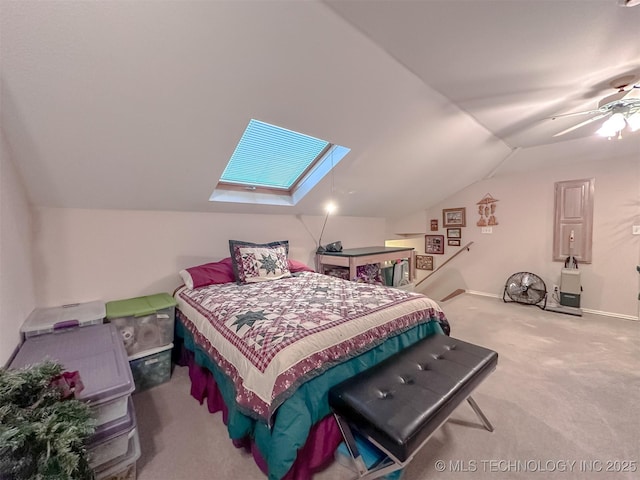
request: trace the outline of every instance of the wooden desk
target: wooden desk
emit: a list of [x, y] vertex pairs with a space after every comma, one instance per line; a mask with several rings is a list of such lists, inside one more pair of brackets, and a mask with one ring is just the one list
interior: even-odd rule
[[363, 247], [362, 248], [346, 249], [340, 252], [326, 252], [321, 254], [317, 254], [318, 269], [320, 273], [324, 273], [324, 266], [327, 265], [349, 267], [349, 278], [352, 279], [356, 278], [357, 266], [369, 264], [373, 264], [407, 258], [409, 261], [409, 280], [412, 281], [415, 277], [414, 247]]

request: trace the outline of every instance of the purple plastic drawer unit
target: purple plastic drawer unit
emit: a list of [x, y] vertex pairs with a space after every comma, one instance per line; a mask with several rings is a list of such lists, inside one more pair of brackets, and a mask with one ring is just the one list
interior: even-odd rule
[[101, 324], [80, 328], [65, 329], [52, 334], [35, 336], [26, 339], [10, 366], [12, 368], [21, 368], [48, 359], [61, 363], [66, 371], [79, 371], [84, 387], [77, 398], [89, 403], [93, 410], [98, 426], [126, 416], [128, 397], [135, 388], [125, 349], [120, 334], [113, 324]]
[[136, 425], [135, 411], [131, 397], [128, 397], [127, 408], [127, 413], [125, 416], [110, 422], [106, 423], [99, 427], [86, 445], [87, 449], [90, 466], [95, 469], [105, 465], [117, 458], [124, 456], [127, 452], [130, 439], [135, 433]]
[[34, 309], [21, 327], [21, 333], [27, 338], [38, 335], [53, 333], [64, 328], [102, 324], [106, 315], [106, 304], [102, 301], [92, 301], [92, 302], [69, 304], [56, 307], [40, 308]]
[[136, 468], [136, 463], [141, 455], [141, 451], [137, 429], [134, 429], [128, 438], [127, 452], [123, 455], [108, 462], [104, 465], [95, 468], [94, 471], [96, 480], [135, 480], [137, 475]]

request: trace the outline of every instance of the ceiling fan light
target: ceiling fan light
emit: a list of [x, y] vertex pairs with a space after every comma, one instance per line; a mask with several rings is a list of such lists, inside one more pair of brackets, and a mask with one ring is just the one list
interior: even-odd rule
[[607, 126], [603, 124], [599, 130], [595, 133], [603, 137], [611, 137], [615, 136], [617, 132], [616, 131], [609, 128], [607, 128]]
[[617, 112], [604, 122], [601, 127], [596, 133], [599, 135], [610, 138], [615, 136], [625, 128], [626, 124], [625, 118], [623, 114], [619, 112]]
[[635, 132], [636, 131], [640, 129], [640, 110], [629, 117], [627, 119], [627, 123], [631, 131]]
[[618, 0], [618, 6], [623, 7], [631, 7], [640, 5], [640, 0]]
[[604, 125], [608, 125], [608, 127], [616, 132], [620, 131], [624, 129], [626, 125], [625, 118], [623, 114], [619, 112], [615, 113], [606, 121]]

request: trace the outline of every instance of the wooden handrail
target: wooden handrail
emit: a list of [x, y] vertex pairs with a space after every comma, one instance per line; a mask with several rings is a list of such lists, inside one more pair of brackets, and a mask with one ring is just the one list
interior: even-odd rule
[[429, 278], [448, 263], [450, 261], [465, 250], [469, 251], [469, 247], [475, 242], [472, 241], [468, 243], [453, 255], [450, 257], [438, 267], [424, 278], [418, 282], [416, 284], [414, 288], [419, 286], [422, 283]]

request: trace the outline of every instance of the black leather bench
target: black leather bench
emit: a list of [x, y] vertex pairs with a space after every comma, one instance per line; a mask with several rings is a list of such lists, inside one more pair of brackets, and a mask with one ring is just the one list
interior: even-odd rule
[[[404, 467], [427, 440], [447, 419], [459, 404], [466, 399], [487, 429], [493, 432], [493, 427], [469, 394], [496, 368], [498, 355], [495, 351], [443, 335], [433, 335], [396, 354], [379, 364], [331, 388], [329, 395], [329, 402], [361, 478], [377, 478]], [[387, 455], [387, 459], [369, 470], [362, 460], [351, 428], [369, 440]]]

